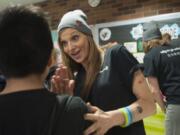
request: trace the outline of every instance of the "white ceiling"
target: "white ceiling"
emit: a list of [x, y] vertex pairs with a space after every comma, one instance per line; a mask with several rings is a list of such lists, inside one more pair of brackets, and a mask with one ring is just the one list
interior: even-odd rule
[[48, 1], [46, 0], [0, 0], [0, 10], [1, 10], [10, 5], [18, 5], [16, 4], [22, 5], [31, 4], [44, 1]]

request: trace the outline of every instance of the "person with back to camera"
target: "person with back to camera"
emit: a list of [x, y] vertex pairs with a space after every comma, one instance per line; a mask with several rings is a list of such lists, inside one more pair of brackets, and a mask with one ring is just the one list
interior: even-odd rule
[[138, 66], [137, 60], [121, 45], [116, 45], [107, 49], [104, 53], [98, 48], [93, 39], [92, 33], [88, 24], [87, 23], [87, 18], [82, 10], [75, 10], [67, 13], [62, 17], [58, 27], [58, 39], [61, 52], [62, 60], [63, 65], [56, 70], [56, 74], [52, 78], [52, 82], [56, 92], [62, 93], [64, 92], [73, 95], [80, 96], [83, 100], [92, 104], [93, 105], [88, 104], [90, 110], [93, 114], [87, 113], [84, 118], [95, 122], [83, 133], [86, 135], [93, 133], [95, 135], [135, 135], [133, 134], [141, 135], [145, 135], [145, 133], [142, 119], [154, 113], [155, 113], [155, 104], [142, 72]]
[[[146, 23], [144, 24], [143, 41], [143, 46], [146, 54], [144, 58], [144, 74], [147, 78], [150, 87], [156, 101], [164, 112], [166, 112], [165, 121], [165, 129], [166, 135], [178, 135], [180, 132], [180, 116], [179, 118], [180, 110], [180, 46], [178, 45], [173, 45], [171, 41], [170, 42], [170, 38], [171, 37], [166, 34], [162, 36], [160, 31], [156, 22], [152, 21], [153, 22]], [[164, 100], [164, 96], [166, 97], [166, 101]], [[167, 104], [167, 109], [166, 107]]]
[[2, 73], [6, 78], [7, 84], [0, 94], [0, 135], [14, 135], [12, 134], [21, 135], [82, 135], [87, 122], [84, 120], [83, 116], [87, 111], [87, 105], [78, 97], [62, 96], [49, 92], [44, 86], [44, 81], [51, 66], [52, 62], [51, 53], [52, 55], [53, 44], [49, 27], [42, 11], [38, 7], [30, 6], [31, 7], [16, 6], [14, 7], [10, 7], [0, 12], [0, 68]]

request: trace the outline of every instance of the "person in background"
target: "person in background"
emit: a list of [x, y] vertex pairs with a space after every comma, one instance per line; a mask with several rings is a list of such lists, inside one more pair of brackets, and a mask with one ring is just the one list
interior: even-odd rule
[[[162, 36], [157, 24], [158, 23], [151, 21], [153, 22], [146, 23], [144, 24], [143, 41], [143, 45], [146, 55], [145, 53], [144, 62], [144, 74], [147, 78], [150, 88], [153, 94], [154, 98], [164, 112], [166, 112], [165, 125], [165, 129], [166, 135], [178, 135], [180, 132], [180, 116], [179, 118], [180, 110], [180, 60], [179, 62], [180, 56], [180, 49], [179, 45], [172, 45], [170, 39], [170, 35], [166, 34]], [[166, 101], [164, 100], [164, 96], [166, 97]]]
[[2, 73], [6, 78], [7, 84], [1, 93], [0, 91], [0, 135], [14, 135], [12, 134], [21, 135], [82, 135], [86, 124], [83, 115], [88, 112], [86, 104], [78, 97], [62, 96], [49, 92], [44, 86], [44, 81], [52, 64], [52, 54], [53, 44], [49, 27], [42, 11], [37, 7], [31, 6], [29, 7], [19, 6], [9, 7], [0, 12], [0, 57], [0, 68]]
[[58, 69], [52, 80], [55, 92], [66, 93], [81, 97], [84, 101], [92, 103], [87, 105], [92, 113], [85, 114], [85, 119], [95, 122], [83, 133], [86, 135], [93, 133], [95, 135], [135, 135], [133, 134], [141, 135], [145, 135], [145, 133], [142, 119], [150, 115], [155, 113], [155, 104], [142, 72], [138, 65], [137, 60], [128, 52], [124, 46], [118, 45], [111, 47], [104, 52], [98, 48], [93, 39], [93, 36], [90, 28], [87, 22], [87, 17], [82, 10], [76, 9], [78, 10], [71, 11], [67, 13], [62, 17], [58, 27], [58, 39], [61, 52], [63, 66]]

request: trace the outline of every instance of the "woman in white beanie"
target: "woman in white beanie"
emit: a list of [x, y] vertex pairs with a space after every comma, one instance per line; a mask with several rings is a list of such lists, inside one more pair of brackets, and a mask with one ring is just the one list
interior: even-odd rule
[[[170, 40], [170, 35], [166, 34], [162, 35], [161, 34], [156, 22], [150, 22], [144, 24], [143, 40], [143, 46], [146, 54], [144, 58], [144, 74], [147, 78], [150, 87], [154, 97], [156, 101], [164, 112], [166, 112], [166, 116], [165, 121], [166, 125], [165, 127], [166, 135], [176, 135], [180, 134], [180, 116], [179, 118], [180, 110], [180, 57], [180, 46], [178, 45], [174, 45]], [[166, 101], [164, 100], [164, 96], [162, 95], [165, 95], [166, 99]]]
[[72, 94], [81, 97], [85, 102], [90, 102], [93, 106], [89, 105], [89, 109], [94, 113], [85, 115], [85, 119], [95, 122], [83, 133], [86, 135], [93, 133], [96, 135], [135, 135], [133, 134], [141, 135], [145, 135], [142, 119], [154, 113], [155, 113], [155, 105], [151, 94], [145, 80], [143, 74], [138, 66], [138, 63], [134, 57], [121, 45], [114, 46], [108, 49], [104, 52], [98, 48], [93, 39], [92, 33], [87, 21], [87, 17], [82, 10], [75, 10], [67, 13], [63, 16], [59, 24], [58, 29], [59, 44], [61, 52], [63, 65], [57, 70], [55, 75], [52, 80], [56, 89], [56, 92]]

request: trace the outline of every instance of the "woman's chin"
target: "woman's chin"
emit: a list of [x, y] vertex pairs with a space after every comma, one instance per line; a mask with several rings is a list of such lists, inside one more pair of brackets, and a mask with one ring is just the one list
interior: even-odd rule
[[73, 59], [74, 61], [78, 63], [82, 63], [82, 60], [80, 59]]

